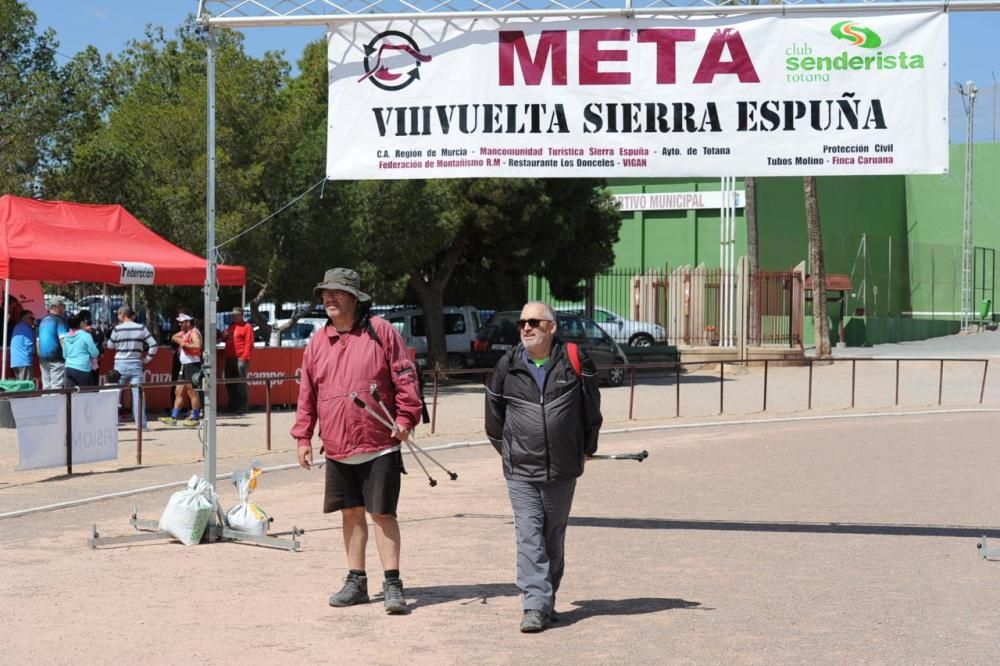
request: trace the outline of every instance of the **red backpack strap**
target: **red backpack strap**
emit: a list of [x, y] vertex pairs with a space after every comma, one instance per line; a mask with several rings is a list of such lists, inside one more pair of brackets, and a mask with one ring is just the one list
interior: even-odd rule
[[579, 354], [579, 349], [577, 344], [569, 342], [566, 345], [567, 352], [574, 371], [578, 377], [582, 376], [581, 365]]

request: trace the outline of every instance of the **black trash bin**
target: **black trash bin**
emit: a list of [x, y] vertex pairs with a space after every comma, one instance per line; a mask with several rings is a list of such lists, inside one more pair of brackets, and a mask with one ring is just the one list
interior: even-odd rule
[[37, 389], [33, 380], [12, 380], [0, 380], [0, 428], [15, 428], [16, 426], [12, 412], [10, 400], [4, 398], [3, 396], [8, 393], [33, 391]]

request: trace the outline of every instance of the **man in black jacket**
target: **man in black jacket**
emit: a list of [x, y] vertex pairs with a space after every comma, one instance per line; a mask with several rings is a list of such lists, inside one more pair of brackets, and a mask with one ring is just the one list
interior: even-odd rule
[[523, 613], [519, 630], [524, 633], [540, 633], [556, 618], [554, 604], [564, 569], [565, 534], [577, 478], [583, 473], [586, 457], [595, 454], [602, 419], [595, 367], [587, 355], [574, 345], [565, 345], [556, 339], [557, 323], [555, 314], [549, 305], [536, 301], [525, 304], [518, 325], [522, 342], [497, 363], [486, 396], [486, 430], [490, 441], [501, 457], [514, 517], [517, 548], [517, 584], [522, 593]]

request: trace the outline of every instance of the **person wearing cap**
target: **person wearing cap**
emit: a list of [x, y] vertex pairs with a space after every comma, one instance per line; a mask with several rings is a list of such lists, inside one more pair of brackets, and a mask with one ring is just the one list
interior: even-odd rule
[[43, 389], [60, 389], [65, 387], [65, 363], [61, 343], [62, 339], [68, 332], [65, 316], [66, 305], [63, 297], [54, 297], [50, 302], [48, 313], [39, 323], [37, 340], [38, 344], [38, 355]]
[[[172, 336], [172, 340], [177, 344], [181, 370], [180, 376], [185, 382], [176, 386], [174, 405], [170, 417], [161, 417], [160, 421], [171, 426], [179, 424], [195, 428], [200, 422], [201, 401], [198, 392], [193, 386], [192, 381], [194, 377], [202, 369], [202, 337], [199, 330], [195, 327], [193, 316], [186, 312], [181, 312], [176, 319], [181, 329]], [[191, 411], [187, 419], [179, 420], [180, 414], [183, 408], [185, 393], [190, 397]]]
[[119, 384], [131, 386], [131, 398], [133, 414], [136, 425], [146, 429], [147, 425], [145, 405], [140, 415], [139, 410], [139, 386], [145, 380], [145, 367], [156, 355], [158, 348], [156, 340], [145, 326], [135, 321], [136, 313], [131, 307], [124, 305], [117, 310], [118, 323], [112, 331], [104, 346], [115, 352], [114, 369], [120, 375]]
[[[243, 307], [234, 307], [232, 311], [232, 321], [226, 331], [222, 333], [221, 337], [225, 342], [225, 378], [247, 378], [251, 355], [254, 347], [254, 337], [252, 324], [245, 321]], [[246, 414], [248, 406], [248, 391], [246, 382], [225, 384], [228, 397], [228, 411], [239, 414]]]
[[25, 309], [21, 314], [20, 320], [13, 328], [11, 343], [11, 367], [14, 379], [25, 380], [32, 380], [35, 351], [35, 332], [34, 328], [35, 320], [33, 312]]
[[[338, 267], [327, 271], [323, 280], [314, 288], [314, 296], [323, 303], [330, 321], [309, 340], [303, 356], [296, 419], [290, 435], [297, 441], [298, 461], [303, 468], [310, 470], [313, 456], [312, 439], [317, 422], [326, 462], [323, 513], [340, 511], [349, 572], [340, 591], [331, 596], [328, 603], [336, 608], [369, 602], [365, 557], [368, 535], [366, 511], [373, 521], [376, 545], [385, 575], [383, 586], [385, 611], [394, 614], [407, 612], [402, 581], [399, 574], [400, 538], [397, 513], [402, 467], [400, 442], [406, 440], [422, 415], [416, 367], [410, 359], [400, 333], [381, 317], [370, 316], [371, 297], [360, 290], [360, 278], [355, 271]], [[398, 427], [394, 433], [353, 403], [352, 393], [379, 410], [370, 393], [375, 386]]]

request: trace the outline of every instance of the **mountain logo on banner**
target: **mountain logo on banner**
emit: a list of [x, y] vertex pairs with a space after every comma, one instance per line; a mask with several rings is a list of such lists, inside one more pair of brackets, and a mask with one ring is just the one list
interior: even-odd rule
[[137, 262], [115, 261], [120, 265], [121, 269], [119, 284], [123, 285], [127, 284], [150, 285], [154, 284], [155, 276], [155, 267], [150, 264], [142, 262]]
[[832, 26], [831, 33], [835, 38], [851, 41], [854, 46], [871, 49], [876, 48], [882, 45], [882, 39], [875, 31], [859, 24], [853, 21], [841, 21]]
[[400, 31], [390, 30], [375, 35], [369, 43], [365, 45], [365, 58], [363, 64], [366, 73], [358, 80], [359, 83], [367, 80], [383, 90], [392, 91], [401, 90], [420, 78], [419, 69], [422, 63], [431, 62], [432, 56], [421, 53], [420, 47], [412, 37]]

